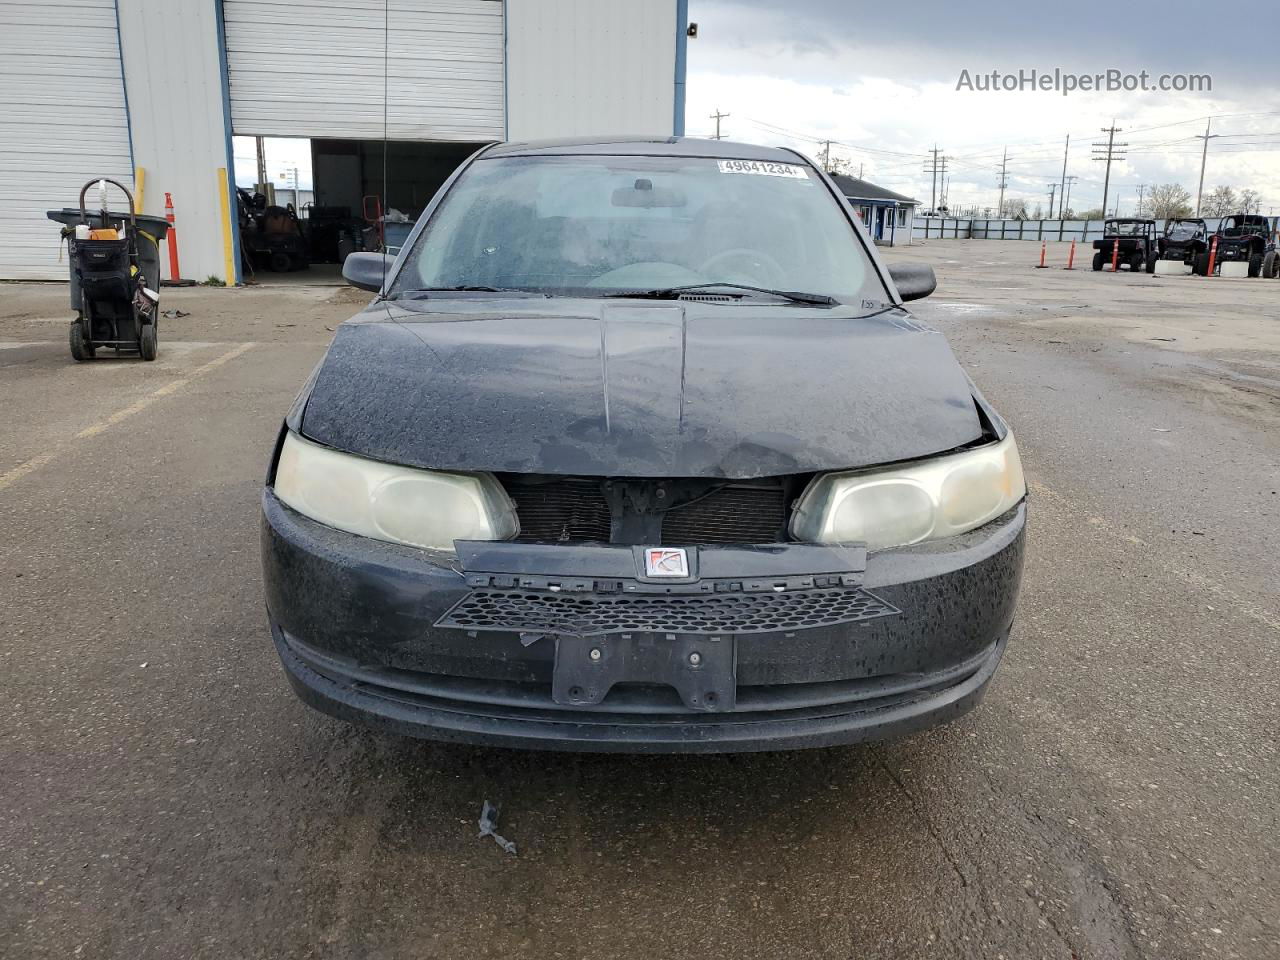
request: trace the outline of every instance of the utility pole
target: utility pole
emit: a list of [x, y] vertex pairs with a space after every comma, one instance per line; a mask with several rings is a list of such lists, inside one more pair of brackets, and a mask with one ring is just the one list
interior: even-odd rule
[[715, 132], [712, 139], [718, 140], [722, 139], [721, 132], [721, 120], [730, 116], [729, 114], [720, 112], [718, 106], [715, 113], [709, 117], [715, 121]]
[[1195, 136], [1203, 140], [1202, 161], [1197, 193], [1196, 208], [1196, 216], [1200, 216], [1203, 186], [1207, 157], [1207, 148], [1209, 140], [1217, 137], [1220, 135], [1211, 135], [1210, 130], [1212, 117], [1208, 117], [1206, 124], [1206, 130], [1205, 134]]
[[999, 185], [1000, 193], [999, 201], [997, 209], [997, 216], [1004, 220], [1004, 208], [1003, 203], [1005, 190], [1007, 186], [1007, 177], [1006, 173], [1008, 156], [1006, 147], [1003, 154]]
[[1064, 220], [1066, 214], [1070, 211], [1069, 200], [1071, 186], [1078, 177], [1077, 175], [1069, 175], [1065, 177], [1066, 189], [1063, 201], [1060, 205]]
[[1055, 195], [1059, 184], [1054, 183], [1047, 185], [1050, 189], [1050, 200], [1048, 218], [1046, 219], [1054, 219], [1053, 215], [1054, 209]]
[[822, 167], [825, 172], [830, 172], [830, 147], [832, 141], [826, 140], [822, 142], [824, 143]]
[[931, 207], [930, 212], [936, 215], [937, 209], [937, 190], [939, 167], [939, 156], [940, 152], [935, 143], [935, 147], [929, 152], [932, 156], [931, 162], [926, 159], [925, 172], [931, 172], [932, 176], [931, 197]]
[[1102, 132], [1108, 134], [1108, 140], [1106, 144], [1097, 142], [1093, 143], [1093, 160], [1103, 160], [1106, 164], [1106, 170], [1104, 178], [1104, 190], [1102, 208], [1105, 218], [1109, 191], [1109, 179], [1111, 166], [1114, 161], [1124, 159], [1125, 155], [1123, 148], [1128, 147], [1127, 143], [1116, 143], [1114, 139], [1116, 133], [1123, 132], [1121, 128], [1116, 127], [1114, 120], [1110, 128], [1102, 128]]
[[264, 142], [264, 138], [260, 136], [255, 137], [257, 169], [257, 185], [256, 190], [265, 194], [267, 193], [267, 173]]
[[1064, 149], [1064, 157], [1062, 175], [1059, 192], [1060, 204], [1059, 202], [1060, 212], [1060, 218], [1065, 209], [1060, 199], [1066, 196], [1066, 186], [1067, 176], [1066, 172], [1068, 159], [1070, 139], [1069, 133], [1066, 138], [1066, 143]]

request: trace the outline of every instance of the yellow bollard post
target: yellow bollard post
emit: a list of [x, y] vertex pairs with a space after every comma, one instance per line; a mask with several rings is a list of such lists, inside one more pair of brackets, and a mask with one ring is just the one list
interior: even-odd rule
[[228, 185], [228, 177], [226, 168], [219, 167], [217, 172], [223, 234], [224, 261], [225, 265], [225, 282], [227, 286], [236, 286], [236, 267], [234, 255], [231, 215], [231, 203]]

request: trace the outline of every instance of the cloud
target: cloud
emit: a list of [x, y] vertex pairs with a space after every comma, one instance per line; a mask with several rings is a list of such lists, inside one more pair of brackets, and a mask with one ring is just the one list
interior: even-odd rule
[[[1065, 136], [1073, 137], [1067, 172], [1077, 176], [1071, 200], [1076, 209], [1101, 202], [1103, 165], [1091, 159], [1091, 145], [1113, 118], [1124, 131], [1117, 139], [1129, 145], [1126, 159], [1113, 165], [1111, 199], [1118, 190], [1131, 209], [1139, 184], [1176, 181], [1195, 191], [1205, 116], [1215, 114], [1215, 132], [1229, 135], [1211, 142], [1206, 182], [1256, 188], [1280, 209], [1280, 95], [1260, 87], [1255, 70], [1247, 82], [1237, 81], [1235, 65], [1265, 62], [1263, 30], [1210, 47], [1219, 25], [1189, 31], [1187, 16], [1164, 14], [1163, 23], [1149, 11], [1118, 11], [1087, 19], [1037, 9], [1035, 31], [1007, 29], [1027, 16], [1023, 8], [1009, 3], [914, 4], [908, 25], [893, 5], [852, 5], [826, 0], [800, 0], [784, 7], [759, 0], [694, 0], [690, 16], [700, 24], [699, 38], [689, 45], [687, 127], [689, 134], [709, 134], [713, 125], [703, 117], [719, 109], [731, 114], [723, 123], [726, 137], [795, 147], [815, 157], [828, 137], [835, 155], [848, 157], [873, 181], [929, 201], [931, 178], [924, 171], [926, 151], [936, 143], [954, 159], [949, 163], [951, 205], [995, 206], [1001, 150], [1009, 146], [1009, 194], [1048, 202], [1049, 184], [1061, 180]], [[1060, 67], [1089, 71], [1110, 67], [1215, 73], [1212, 94], [1137, 93], [957, 92], [958, 71]]]

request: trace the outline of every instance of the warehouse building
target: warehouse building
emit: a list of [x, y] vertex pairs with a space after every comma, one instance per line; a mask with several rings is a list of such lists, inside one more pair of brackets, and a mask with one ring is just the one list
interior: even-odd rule
[[[235, 190], [233, 136], [309, 139], [316, 206], [367, 214], [367, 196], [413, 215], [464, 158], [485, 142], [600, 134], [683, 134], [687, 0], [2, 0], [0, 9], [0, 279], [60, 279], [66, 276], [56, 225], [43, 216], [46, 209], [74, 205], [82, 183], [99, 175], [122, 181], [141, 198], [141, 212], [164, 216], [166, 197], [173, 198], [183, 278], [243, 279]], [[383, 134], [390, 140], [384, 181]]]

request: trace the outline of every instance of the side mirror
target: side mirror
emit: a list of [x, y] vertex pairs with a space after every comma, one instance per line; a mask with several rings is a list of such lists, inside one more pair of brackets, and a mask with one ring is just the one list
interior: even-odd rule
[[382, 253], [364, 252], [353, 252], [348, 255], [343, 263], [342, 270], [343, 277], [351, 285], [361, 289], [376, 292], [381, 290], [384, 279], [389, 273], [394, 259]]
[[889, 274], [903, 302], [926, 298], [935, 291], [937, 284], [932, 266], [918, 264], [902, 263], [889, 265]]

